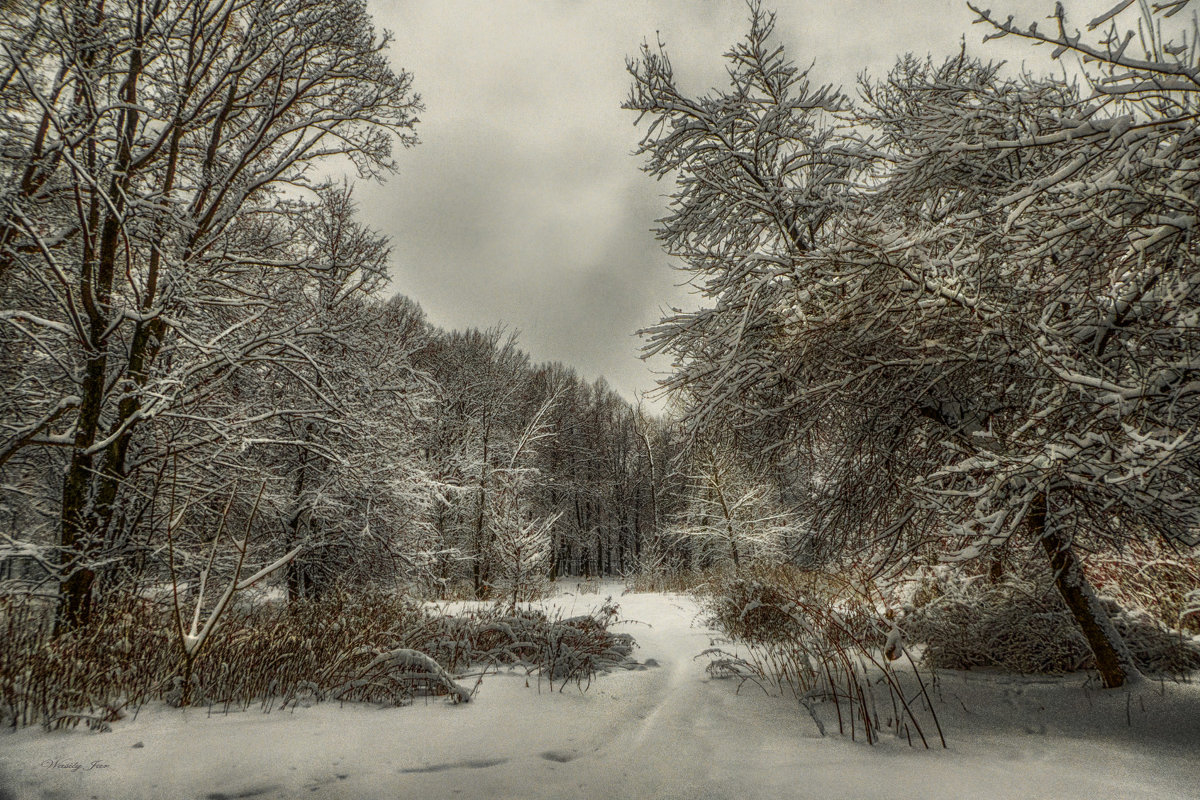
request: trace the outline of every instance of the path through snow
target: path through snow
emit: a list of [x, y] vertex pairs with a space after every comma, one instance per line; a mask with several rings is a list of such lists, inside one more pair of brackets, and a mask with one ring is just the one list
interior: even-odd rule
[[[473, 703], [453, 706], [437, 701], [399, 709], [330, 704], [265, 715], [257, 711], [211, 716], [202, 710], [148, 709], [108, 733], [24, 731], [0, 735], [0, 798], [196, 799], [359, 798], [687, 798], [926, 798], [1141, 798], [1193, 800], [1200, 796], [1200, 686], [1149, 687], [1134, 695], [1083, 688], [1081, 677], [1039, 682], [995, 675], [943, 675], [940, 712], [950, 745], [949, 751], [918, 751], [895, 739], [871, 747], [834, 736], [821, 738], [809, 717], [791, 702], [707, 676], [697, 654], [711, 644], [692, 600], [677, 595], [633, 594], [619, 597], [624, 629], [639, 641], [638, 659], [657, 666], [602, 676], [583, 694], [571, 685], [561, 692], [511, 672], [487, 677]], [[597, 605], [598, 597], [558, 597], [569, 614]]]

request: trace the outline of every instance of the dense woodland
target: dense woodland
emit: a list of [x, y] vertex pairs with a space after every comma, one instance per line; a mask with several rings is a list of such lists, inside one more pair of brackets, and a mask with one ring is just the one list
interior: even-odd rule
[[725, 55], [729, 86], [692, 97], [678, 88], [665, 43], [652, 42], [627, 64], [645, 171], [675, 187], [657, 232], [700, 300], [645, 331], [647, 351], [672, 357], [669, 415], [654, 415], [562, 364], [534, 364], [509, 329], [444, 331], [428, 323], [417, 299], [389, 293], [390, 242], [356, 219], [353, 183], [330, 174], [382, 178], [412, 145], [422, 103], [409, 74], [390, 68], [364, 3], [353, 0], [10, 0], [0, 19], [0, 545], [9, 604], [38, 602], [51, 622], [36, 641], [66, 641], [112, 623], [105, 606], [158, 597], [182, 655], [184, 682], [238, 592], [267, 584], [297, 608], [348, 592], [404, 591], [428, 598], [508, 599], [511, 611], [563, 576], [647, 579], [782, 566], [859, 580], [878, 611], [900, 604], [887, 588], [936, 568], [998, 588], [1054, 583], [1107, 687], [1137, 679], [1140, 669], [1092, 582], [1117, 595], [1130, 563], [1159, 565], [1170, 584], [1136, 584], [1167, 628], [1195, 624], [1200, 503], [1200, 141], [1197, 30], [1175, 17], [1186, 2], [1117, 7], [1078, 30], [1059, 10], [1042, 29], [977, 10], [990, 35], [1024, 39], [1079, 59], [1076, 79], [1023, 74], [961, 52], [946, 59], [903, 56], [887, 76], [865, 76], [855, 93], [819, 84], [775, 38], [772, 14], [750, 3], [748, 33]]

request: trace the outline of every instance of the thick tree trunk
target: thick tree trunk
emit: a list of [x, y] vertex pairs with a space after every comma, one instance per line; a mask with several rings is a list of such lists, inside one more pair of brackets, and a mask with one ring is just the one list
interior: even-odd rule
[[622, 530], [618, 540], [617, 547], [618, 565], [617, 569], [619, 574], [623, 576], [626, 575], [626, 556], [628, 548], [628, 528]]
[[[81, 398], [71, 459], [65, 477], [60, 522], [61, 562], [66, 575], [60, 586], [61, 602], [55, 624], [56, 634], [89, 624], [92, 612], [92, 595], [96, 574], [87, 563], [112, 518], [118, 475], [112, 475], [111, 456], [105, 458], [97, 475], [91, 450], [100, 432], [102, 413], [108, 388], [108, 339], [111, 334], [113, 286], [122, 234], [122, 222], [131, 178], [132, 148], [139, 115], [136, 106], [138, 83], [143, 65], [139, 39], [130, 52], [130, 61], [120, 95], [127, 105], [121, 110], [117, 128], [120, 133], [115, 162], [112, 166], [105, 203], [93, 193], [87, 214], [89, 223], [83, 237], [79, 300], [88, 322], [87, 356], [80, 385]], [[94, 142], [89, 143], [86, 159], [91, 174], [97, 175]], [[98, 55], [89, 49], [83, 56], [84, 63], [91, 63]], [[90, 235], [99, 230], [99, 240], [94, 248]]]
[[1126, 646], [1092, 589], [1072, 548], [1070, 538], [1051, 525], [1047, 525], [1047, 501], [1044, 493], [1040, 493], [1034, 498], [1028, 518], [1031, 534], [1042, 543], [1048, 557], [1057, 589], [1084, 635], [1092, 652], [1104, 686], [1108, 688], [1115, 688], [1141, 679], [1141, 675]]
[[485, 556], [484, 525], [486, 494], [482, 477], [478, 489], [478, 507], [476, 516], [474, 536], [475, 541], [474, 554], [472, 561], [472, 580], [475, 599], [483, 599], [484, 594], [483, 587], [485, 577], [483, 569], [483, 564]]

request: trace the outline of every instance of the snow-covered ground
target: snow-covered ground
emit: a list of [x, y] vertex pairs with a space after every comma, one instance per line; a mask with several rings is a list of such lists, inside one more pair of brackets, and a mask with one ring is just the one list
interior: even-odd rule
[[[487, 677], [472, 703], [454, 706], [438, 700], [399, 709], [330, 704], [267, 714], [254, 710], [226, 715], [154, 707], [115, 725], [112, 733], [22, 731], [0, 734], [0, 798], [75, 798], [172, 800], [176, 798], [646, 798], [929, 798], [1155, 798], [1200, 799], [1200, 684], [1151, 684], [1131, 693], [1086, 687], [1083, 676], [1041, 681], [996, 674], [944, 674], [939, 682], [940, 714], [950, 749], [925, 751], [891, 739], [872, 747], [833, 735], [821, 738], [807, 714], [787, 700], [765, 696], [758, 688], [708, 678], [697, 654], [711, 643], [692, 600], [676, 595], [634, 594], [618, 597], [625, 622], [617, 628], [634, 634], [646, 668], [602, 676], [584, 694], [571, 685], [561, 692], [511, 672]], [[557, 598], [577, 613], [599, 604], [603, 594]]]

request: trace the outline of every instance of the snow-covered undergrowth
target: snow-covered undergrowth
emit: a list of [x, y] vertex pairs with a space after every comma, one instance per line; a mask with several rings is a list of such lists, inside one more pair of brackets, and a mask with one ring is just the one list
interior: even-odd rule
[[[1087, 642], [1054, 587], [1048, 567], [1037, 559], [1017, 561], [1002, 578], [942, 569], [929, 570], [915, 577], [903, 593], [903, 631], [908, 642], [921, 644], [924, 664], [941, 669], [997, 668], [1025, 674], [1062, 674], [1095, 667]], [[1181, 678], [1200, 668], [1200, 639], [1185, 630], [1173, 630], [1168, 626], [1181, 618], [1177, 610], [1184, 605], [1182, 589], [1177, 586], [1174, 599], [1167, 580], [1156, 594], [1136, 584], [1141, 570], [1118, 570], [1110, 560], [1103, 584], [1106, 609], [1141, 670], [1148, 675]]]
[[94, 626], [56, 638], [49, 636], [50, 617], [43, 606], [14, 596], [0, 600], [0, 627], [6, 642], [0, 650], [0, 721], [7, 726], [71, 727], [81, 723], [102, 731], [149, 701], [160, 700], [173, 705], [195, 705], [218, 711], [244, 710], [255, 704], [265, 711], [330, 700], [406, 706], [419, 696], [446, 696], [459, 703], [470, 700], [480, 673], [505, 665], [538, 676], [551, 684], [586, 683], [599, 671], [621, 665], [634, 649], [631, 637], [608, 631], [617, 613], [611, 602], [590, 613], [568, 616], [531, 607], [474, 606], [455, 615], [382, 591], [339, 591], [292, 605], [242, 605], [229, 613], [190, 673], [190, 690], [185, 694], [181, 647], [167, 611], [139, 597], [110, 598]]
[[[990, 671], [944, 672], [930, 690], [949, 748], [911, 749], [903, 737], [886, 734], [871, 748], [846, 736], [821, 735], [793, 698], [709, 675], [699, 654], [714, 641], [695, 600], [682, 594], [629, 594], [620, 597], [622, 619], [613, 628], [637, 637], [639, 668], [603, 674], [588, 690], [542, 691], [518, 669], [488, 673], [471, 704], [428, 699], [404, 708], [328, 703], [265, 714], [255, 711], [225, 714], [151, 704], [99, 735], [81, 728], [48, 732], [35, 727], [0, 735], [0, 794], [7, 800], [113, 798], [128, 800], [253, 797], [268, 800], [308, 797], [366, 800], [377, 798], [548, 798], [736, 800], [904, 798], [1016, 800], [1118, 797], [1127, 800], [1193, 800], [1200, 777], [1200, 684], [1148, 683], [1133, 691], [1101, 689], [1084, 675], [1037, 679]], [[572, 616], [590, 611], [594, 597], [560, 596], [542, 606], [550, 615]], [[817, 707], [827, 727], [836, 728], [832, 703]]]
[[1140, 610], [1150, 615], [1165, 627], [1192, 634], [1200, 634], [1200, 582], [1200, 546], [1190, 548], [1132, 541], [1127, 543], [1122, 552], [1102, 551], [1090, 554], [1086, 559], [1086, 572], [1098, 591], [1103, 595], [1111, 598], [1123, 608]]
[[[887, 588], [849, 572], [836, 574], [785, 567], [763, 567], [709, 576], [696, 587], [712, 625], [729, 643], [707, 649], [710, 675], [731, 677], [797, 698], [823, 733], [826, 725], [817, 706], [831, 708], [837, 731], [875, 743], [887, 729], [920, 746], [945, 744], [936, 708], [928, 696], [938, 670], [992, 667], [1011, 673], [1036, 675], [1073, 673], [1094, 668], [1093, 656], [1078, 626], [1054, 588], [1048, 568], [1036, 559], [1018, 560], [1002, 577], [934, 569]], [[1129, 606], [1105, 599], [1110, 616], [1145, 675], [1184, 680], [1200, 668], [1200, 637], [1167, 627], [1142, 605], [1176, 615], [1183, 602], [1159, 595], [1155, 603], [1137, 604], [1136, 578], [1126, 581], [1125, 568], [1106, 561], [1108, 584]]]

